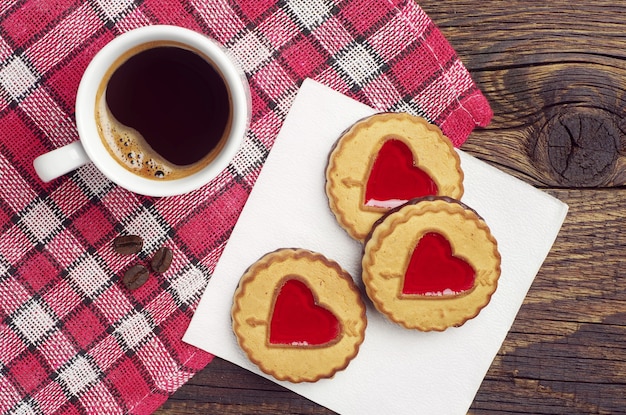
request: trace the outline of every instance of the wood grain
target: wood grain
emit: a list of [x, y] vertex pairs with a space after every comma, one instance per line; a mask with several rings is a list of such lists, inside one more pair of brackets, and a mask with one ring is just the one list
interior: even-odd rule
[[[559, 198], [570, 205], [569, 215], [550, 253], [531, 288], [515, 322], [482, 385], [469, 412], [473, 414], [626, 414], [626, 275], [624, 258], [626, 243], [626, 117], [626, 3], [610, 1], [423, 1], [419, 4], [439, 26], [493, 106], [494, 118], [489, 127], [475, 131], [462, 148], [467, 152]], [[156, 413], [160, 415], [205, 414], [328, 414], [333, 413], [257, 376], [217, 359], [175, 394]]]

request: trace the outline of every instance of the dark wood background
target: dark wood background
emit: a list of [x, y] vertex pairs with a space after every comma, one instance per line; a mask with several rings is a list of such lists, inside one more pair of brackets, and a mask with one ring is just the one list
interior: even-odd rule
[[[475, 131], [461, 149], [563, 200], [571, 209], [552, 250], [541, 269], [510, 332], [489, 371], [471, 407], [470, 414], [626, 414], [626, 270], [621, 269], [626, 263], [626, 160], [625, 155], [626, 133], [626, 2], [618, 1], [533, 0], [445, 1], [419, 0], [420, 5], [442, 30], [491, 103], [495, 115], [489, 128]], [[167, 401], [157, 415], [210, 414], [328, 414], [332, 412], [218, 358]]]

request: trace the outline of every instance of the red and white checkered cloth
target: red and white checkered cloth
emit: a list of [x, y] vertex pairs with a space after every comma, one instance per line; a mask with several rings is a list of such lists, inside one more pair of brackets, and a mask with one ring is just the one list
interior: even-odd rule
[[[212, 356], [181, 342], [181, 337], [303, 79], [307, 76], [376, 108], [420, 114], [440, 126], [458, 147], [477, 125], [486, 126], [492, 115], [489, 105], [442, 34], [413, 0], [260, 0], [3, 0], [0, 4], [0, 413], [31, 414], [146, 414], [152, 412], [193, 375], [211, 361]], [[118, 34], [140, 26], [162, 23], [182, 26], [210, 35], [225, 46], [244, 70], [250, 82], [253, 105], [251, 126], [242, 150], [228, 168], [210, 184], [188, 195], [161, 199], [138, 196], [110, 183], [91, 164], [46, 185], [38, 181], [31, 163], [36, 156], [78, 139], [74, 119], [75, 94], [82, 72], [94, 54]], [[148, 283], [136, 291], [125, 290], [119, 278], [131, 264], [147, 260], [163, 244], [174, 249], [174, 262], [166, 275], [152, 275]], [[138, 234], [146, 241], [140, 255], [123, 257], [112, 252], [112, 239], [120, 234]]]

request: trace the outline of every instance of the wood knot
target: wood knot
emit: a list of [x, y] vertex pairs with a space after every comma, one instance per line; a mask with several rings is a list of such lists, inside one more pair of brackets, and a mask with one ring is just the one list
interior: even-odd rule
[[533, 158], [540, 168], [552, 179], [550, 185], [586, 187], [605, 185], [610, 181], [615, 163], [618, 157], [621, 137], [621, 130], [609, 113], [591, 108], [569, 108], [569, 113], [561, 113], [553, 117], [546, 123], [539, 136], [534, 151]]

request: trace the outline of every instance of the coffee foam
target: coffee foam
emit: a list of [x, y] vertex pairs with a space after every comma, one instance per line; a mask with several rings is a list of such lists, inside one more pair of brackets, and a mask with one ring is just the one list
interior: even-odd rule
[[108, 151], [117, 161], [130, 171], [147, 178], [158, 179], [173, 179], [181, 175], [174, 173], [181, 170], [181, 166], [172, 164], [155, 152], [138, 131], [119, 122], [111, 113], [106, 103], [105, 94], [101, 95], [96, 110], [96, 117], [98, 121], [99, 131], [101, 137], [105, 143]]

